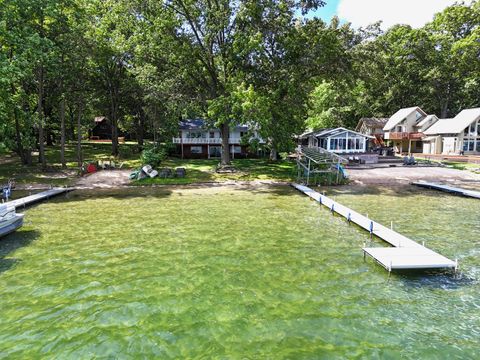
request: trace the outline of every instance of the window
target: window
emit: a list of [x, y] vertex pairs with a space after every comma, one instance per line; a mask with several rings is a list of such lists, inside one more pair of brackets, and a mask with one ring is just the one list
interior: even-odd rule
[[463, 151], [474, 151], [475, 147], [475, 139], [466, 139], [465, 137], [463, 144]]
[[326, 149], [327, 145], [326, 139], [325, 138], [321, 138], [320, 140], [319, 138], [319, 147], [324, 148], [322, 149]]
[[330, 142], [330, 149], [328, 150], [337, 150], [338, 144], [338, 139], [331, 139]]
[[356, 147], [355, 145], [356, 150], [363, 150], [363, 143], [361, 138], [357, 138], [355, 139], [356, 145]]
[[215, 137], [215, 132], [211, 131], [209, 134], [210, 139], [216, 138]]
[[347, 146], [348, 150], [354, 150], [355, 148], [355, 139], [350, 138], [349, 140], [348, 138], [348, 144]]
[[233, 146], [232, 145], [232, 149], [233, 153], [241, 153], [241, 146], [235, 146], [237, 145]]
[[471, 124], [470, 127], [470, 134], [472, 135], [476, 135], [476, 122], [475, 122]]
[[476, 142], [476, 151], [479, 152], [480, 152], [480, 139], [477, 139]]
[[191, 148], [190, 149], [192, 154], [201, 154], [203, 153], [203, 149], [202, 146], [191, 146]]
[[187, 138], [194, 139], [201, 138], [205, 138], [206, 136], [207, 135], [203, 132], [195, 131], [191, 131], [187, 133]]
[[210, 146], [210, 157], [220, 157], [221, 155], [221, 146]]

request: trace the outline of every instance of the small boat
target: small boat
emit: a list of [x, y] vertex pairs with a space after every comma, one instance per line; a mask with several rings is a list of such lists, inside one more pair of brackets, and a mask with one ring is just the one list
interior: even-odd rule
[[15, 231], [23, 225], [24, 214], [17, 214], [15, 210], [15, 206], [11, 205], [7, 204], [0, 204], [0, 237], [4, 236], [10, 233]]

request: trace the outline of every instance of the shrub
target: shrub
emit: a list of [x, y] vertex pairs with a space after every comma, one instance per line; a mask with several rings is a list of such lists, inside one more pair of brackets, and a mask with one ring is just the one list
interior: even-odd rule
[[152, 145], [154, 146], [146, 146], [142, 153], [141, 158], [143, 165], [150, 165], [154, 168], [159, 166], [161, 163], [166, 157], [166, 152], [164, 148], [158, 146]]

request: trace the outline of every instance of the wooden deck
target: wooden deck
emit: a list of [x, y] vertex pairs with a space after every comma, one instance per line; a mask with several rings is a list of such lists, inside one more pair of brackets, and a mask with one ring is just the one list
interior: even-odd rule
[[452, 193], [464, 196], [469, 197], [480, 199], [480, 192], [466, 189], [458, 188], [446, 185], [442, 185], [442, 184], [419, 181], [420, 182], [414, 182], [411, 184], [418, 186], [426, 188], [433, 189], [450, 193]]
[[367, 231], [393, 246], [393, 248], [363, 248], [364, 254], [368, 254], [389, 271], [404, 269], [456, 269], [458, 265], [456, 261], [453, 261], [398, 233], [360, 214], [305, 186], [297, 184], [291, 184], [295, 188], [334, 212], [344, 217], [348, 221], [356, 224]]
[[17, 209], [21, 207], [25, 207], [32, 204], [58, 195], [64, 193], [68, 192], [73, 190], [73, 188], [54, 188], [35, 194], [29, 196], [14, 200], [9, 201], [7, 204], [12, 205]]

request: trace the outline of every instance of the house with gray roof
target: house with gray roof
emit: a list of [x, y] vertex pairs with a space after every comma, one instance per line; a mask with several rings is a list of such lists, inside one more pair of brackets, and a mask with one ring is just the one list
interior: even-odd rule
[[298, 137], [300, 145], [306, 146], [312, 148], [321, 148], [330, 152], [341, 154], [365, 153], [368, 149], [368, 141], [375, 137], [344, 128], [340, 127], [336, 128], [321, 129], [313, 131], [308, 131]]
[[[211, 126], [203, 119], [187, 119], [179, 122], [179, 131], [177, 136], [172, 139], [173, 143], [176, 144], [177, 153], [183, 158], [221, 158], [222, 144], [221, 133], [219, 129]], [[253, 126], [241, 124], [235, 126], [230, 129], [229, 142], [229, 149], [232, 159], [237, 158], [246, 158], [249, 154], [248, 147], [242, 139], [248, 136], [249, 140], [253, 138], [257, 139], [259, 143], [264, 143]]]
[[415, 107], [405, 108], [399, 110], [389, 118], [383, 129], [385, 133], [384, 138], [385, 140], [389, 140], [393, 146], [396, 153], [421, 153], [423, 150], [423, 144], [422, 139], [424, 135], [420, 130], [422, 127], [421, 123], [425, 128], [427, 123], [429, 124], [436, 118], [430, 117], [429, 119], [425, 124], [424, 121], [428, 116], [420, 107], [416, 106]]
[[423, 152], [427, 154], [480, 154], [480, 108], [464, 109], [452, 119], [441, 119], [437, 121], [430, 127], [424, 131], [425, 136], [423, 140]]

